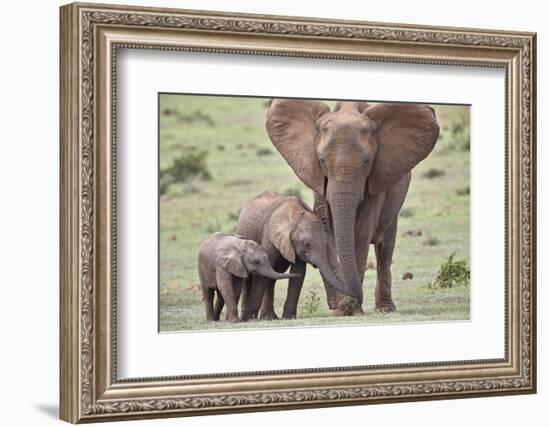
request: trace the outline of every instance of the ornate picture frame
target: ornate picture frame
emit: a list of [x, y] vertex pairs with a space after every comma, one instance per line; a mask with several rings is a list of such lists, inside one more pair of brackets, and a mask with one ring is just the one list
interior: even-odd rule
[[[536, 35], [531, 33], [360, 22], [76, 3], [61, 7], [60, 122], [61, 147], [60, 292], [60, 418], [71, 423], [286, 409], [529, 393], [536, 392], [536, 114]], [[505, 69], [506, 140], [505, 169], [506, 202], [505, 223], [506, 260], [505, 357], [500, 359], [333, 368], [195, 376], [117, 379], [116, 290], [116, 149], [116, 64], [118, 48], [166, 50], [350, 60], [493, 67]]]

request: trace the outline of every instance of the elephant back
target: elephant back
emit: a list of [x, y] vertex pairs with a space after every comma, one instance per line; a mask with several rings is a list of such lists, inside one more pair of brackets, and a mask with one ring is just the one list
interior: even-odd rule
[[266, 191], [249, 200], [242, 208], [239, 217], [238, 223], [236, 229], [236, 234], [261, 244], [261, 235], [262, 229], [271, 215], [288, 197], [278, 193], [270, 191]]

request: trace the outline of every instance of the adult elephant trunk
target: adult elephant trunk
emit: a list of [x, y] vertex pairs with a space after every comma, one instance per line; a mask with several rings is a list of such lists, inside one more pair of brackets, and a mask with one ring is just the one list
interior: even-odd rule
[[255, 273], [275, 280], [283, 279], [287, 279], [297, 277], [299, 277], [299, 275], [291, 273], [280, 273], [276, 271], [268, 264], [269, 265], [262, 265], [260, 268], [259, 266], [255, 272]]
[[332, 214], [336, 248], [337, 255], [341, 270], [341, 275], [346, 285], [353, 293], [359, 305], [363, 303], [363, 297], [362, 282], [359, 276], [356, 259], [355, 240], [355, 234], [356, 212], [361, 199], [357, 194], [363, 194], [363, 191], [354, 191], [352, 187], [357, 186], [358, 179], [352, 179], [345, 182], [336, 182], [327, 186], [327, 198]]

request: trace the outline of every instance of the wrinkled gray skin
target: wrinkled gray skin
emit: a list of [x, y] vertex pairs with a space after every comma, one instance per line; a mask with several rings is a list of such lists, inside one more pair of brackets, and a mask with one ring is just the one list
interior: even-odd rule
[[[287, 319], [296, 318], [298, 302], [306, 271], [306, 262], [318, 268], [329, 284], [344, 292], [348, 291], [330, 268], [327, 250], [327, 234], [321, 221], [302, 200], [296, 197], [285, 196], [271, 191], [266, 191], [247, 202], [241, 211], [237, 227], [237, 234], [259, 243], [267, 253], [271, 264], [277, 271], [282, 272], [290, 267], [290, 272], [297, 274], [297, 277], [289, 280], [288, 292], [283, 311], [283, 318]], [[275, 281], [265, 277], [255, 277], [252, 284], [250, 278], [246, 281], [241, 301], [241, 320], [247, 320], [257, 316], [259, 310], [259, 318], [271, 320], [277, 318], [274, 308], [274, 289]]]
[[[211, 321], [218, 321], [225, 301], [227, 305], [227, 320], [233, 322], [239, 321], [237, 304], [242, 287], [242, 280], [247, 278], [251, 274], [260, 275], [275, 280], [296, 277], [292, 274], [282, 274], [274, 271], [269, 262], [266, 252], [255, 242], [236, 236], [215, 233], [201, 243], [198, 256], [198, 270], [206, 313], [206, 320]], [[216, 291], [218, 295], [215, 308], [214, 305], [214, 295]]]
[[334, 315], [349, 315], [362, 311], [363, 293], [362, 286], [370, 243], [375, 245], [377, 264], [377, 281], [375, 293], [376, 309], [383, 311], [392, 311], [396, 308], [391, 295], [391, 264], [395, 242], [398, 216], [408, 190], [412, 168], [431, 152], [439, 135], [439, 127], [433, 110], [426, 105], [412, 104], [378, 104], [370, 105], [365, 102], [339, 102], [332, 112], [324, 102], [286, 99], [276, 99], [271, 102], [267, 115], [266, 127], [271, 140], [300, 179], [315, 192], [314, 211], [323, 221], [329, 236], [329, 255], [331, 263], [353, 298], [347, 297], [325, 283], [328, 303]]

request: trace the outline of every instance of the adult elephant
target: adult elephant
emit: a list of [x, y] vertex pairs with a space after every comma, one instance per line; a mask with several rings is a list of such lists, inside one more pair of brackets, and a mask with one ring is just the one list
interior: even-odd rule
[[363, 294], [362, 285], [370, 243], [374, 244], [377, 262], [377, 280], [375, 294], [376, 309], [383, 311], [392, 311], [396, 308], [391, 295], [391, 264], [396, 236], [398, 213], [404, 202], [411, 178], [410, 170], [431, 152], [439, 135], [439, 129], [434, 110], [425, 105], [413, 104], [382, 103], [371, 105], [365, 102], [338, 102], [332, 112], [324, 102], [311, 100], [276, 99], [271, 102], [267, 115], [266, 129], [272, 142], [298, 176], [315, 194], [314, 212], [323, 220], [329, 236], [330, 260], [354, 298], [347, 297], [325, 283], [329, 307], [338, 315], [348, 315], [362, 311]]
[[[289, 319], [296, 317], [298, 301], [306, 272], [306, 262], [318, 268], [329, 285], [344, 292], [348, 291], [332, 270], [328, 258], [328, 237], [322, 222], [303, 201], [296, 197], [284, 195], [269, 191], [265, 191], [247, 202], [241, 210], [236, 230], [237, 234], [260, 244], [267, 253], [269, 261], [276, 271], [285, 272], [290, 265], [290, 272], [298, 276], [289, 280], [289, 285], [282, 318]], [[277, 318], [274, 308], [274, 289], [275, 281], [267, 277], [256, 276], [247, 278], [241, 299], [241, 319], [246, 321], [258, 314], [260, 319], [272, 320]]]

